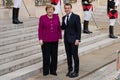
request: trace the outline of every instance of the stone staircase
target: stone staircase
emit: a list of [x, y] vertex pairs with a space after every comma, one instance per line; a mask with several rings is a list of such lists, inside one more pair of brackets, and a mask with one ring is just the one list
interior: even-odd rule
[[[98, 21], [103, 22], [109, 22], [109, 19], [107, 15], [107, 7], [105, 6], [101, 6], [97, 7], [94, 9], [93, 16], [96, 22], [97, 21], [100, 22]], [[93, 21], [93, 18], [91, 18], [91, 21]]]
[[4, 2], [0, 1], [0, 19], [10, 19], [12, 15], [11, 16], [12, 12], [12, 8], [6, 8], [5, 5], [4, 7], [2, 3]]
[[[109, 19], [107, 15], [107, 7], [105, 6], [98, 6], [100, 7], [96, 7], [94, 10], [93, 16], [96, 22], [97, 21], [100, 22], [98, 21], [103, 22], [109, 22]], [[120, 7], [118, 7], [119, 15], [120, 13]], [[93, 21], [93, 18], [91, 18], [91, 21]]]
[[[30, 76], [36, 75], [38, 73], [42, 70], [42, 58], [41, 49], [38, 40], [37, 35], [37, 31], [38, 25], [37, 27], [38, 21], [40, 19], [35, 18], [31, 18], [24, 21], [24, 24], [15, 25], [11, 24], [10, 20], [6, 21], [0, 21], [0, 80], [23, 80], [29, 77]], [[116, 39], [116, 40], [108, 38], [108, 34], [106, 33], [101, 33], [98, 31], [94, 31], [93, 33], [88, 35], [89, 34], [82, 34], [82, 41], [79, 47], [79, 55], [82, 55], [94, 50], [97, 49], [104, 47], [111, 44], [119, 41], [119, 39]], [[59, 54], [58, 59], [59, 65], [65, 62], [66, 62], [66, 56], [64, 48], [64, 44], [62, 43], [60, 44], [59, 45]]]

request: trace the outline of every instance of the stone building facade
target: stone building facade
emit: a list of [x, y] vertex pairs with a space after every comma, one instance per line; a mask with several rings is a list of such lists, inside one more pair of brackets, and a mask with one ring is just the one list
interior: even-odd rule
[[[23, 18], [35, 17], [39, 18], [40, 16], [41, 15], [46, 13], [45, 10], [45, 4], [49, 3], [49, 0], [22, 0], [22, 4], [20, 10], [20, 18], [25, 19]], [[0, 0], [0, 10], [1, 14], [0, 12], [0, 18], [3, 19], [8, 19], [12, 17], [12, 7], [14, 3], [14, 1], [12, 0]], [[83, 13], [82, 9], [81, 0], [62, 0], [61, 10], [59, 14], [60, 18], [65, 14], [64, 11], [63, 7], [64, 3], [70, 2], [73, 6], [73, 12], [81, 16], [82, 21], [83, 19]], [[102, 0], [98, 1], [100, 0], [97, 0], [94, 2], [95, 6], [99, 6], [100, 1]], [[26, 6], [30, 14], [30, 16], [29, 16], [25, 7]], [[23, 3], [24, 1], [25, 5]]]

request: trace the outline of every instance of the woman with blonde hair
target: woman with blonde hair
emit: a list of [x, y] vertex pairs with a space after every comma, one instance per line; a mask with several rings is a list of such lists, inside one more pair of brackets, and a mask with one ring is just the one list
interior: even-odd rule
[[54, 14], [55, 8], [50, 4], [48, 4], [45, 9], [47, 14], [41, 16], [39, 20], [38, 36], [40, 45], [41, 45], [43, 58], [43, 75], [45, 76], [49, 74], [57, 76], [57, 72], [56, 74], [57, 69], [58, 53], [58, 42], [61, 42], [62, 36], [61, 31], [60, 22], [59, 18], [57, 14]]

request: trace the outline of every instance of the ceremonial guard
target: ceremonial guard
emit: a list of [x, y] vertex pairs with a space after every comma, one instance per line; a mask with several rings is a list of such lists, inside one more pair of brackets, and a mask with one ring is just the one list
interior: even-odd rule
[[54, 14], [58, 14], [60, 10], [61, 2], [61, 0], [51, 0], [51, 5], [52, 3], [55, 7], [55, 9]]
[[93, 32], [89, 31], [88, 27], [90, 18], [91, 18], [91, 16], [93, 9], [93, 5], [92, 4], [93, 0], [82, 0], [82, 4], [84, 13], [84, 20], [83, 29], [83, 33], [86, 33], [89, 34]]
[[18, 16], [19, 18], [19, 9], [21, 5], [22, 0], [14, 0], [14, 4], [12, 16], [13, 24], [22, 24], [24, 22], [19, 21]]
[[119, 1], [118, 0], [114, 1], [116, 0], [108, 0], [107, 3], [107, 13], [110, 20], [109, 29], [109, 37], [112, 38], [119, 38], [115, 36], [114, 33], [114, 27], [116, 20], [118, 17], [118, 13], [117, 8], [119, 4]]

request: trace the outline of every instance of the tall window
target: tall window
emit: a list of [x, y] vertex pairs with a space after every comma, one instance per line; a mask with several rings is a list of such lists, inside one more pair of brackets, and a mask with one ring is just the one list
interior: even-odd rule
[[41, 5], [45, 5], [46, 3], [50, 3], [50, 0], [35, 0], [35, 5], [37, 6]]
[[[46, 3], [50, 3], [50, 0], [35, 0], [35, 5], [37, 6], [41, 5], [45, 5]], [[77, 2], [77, 0], [63, 0], [64, 3], [72, 3]]]
[[69, 0], [72, 2], [77, 2], [77, 0]]
[[7, 7], [5, 8], [9, 8], [13, 5], [13, 1], [11, 0], [2, 0], [3, 6]]
[[77, 2], [77, 0], [64, 0], [64, 3], [73, 3]]

